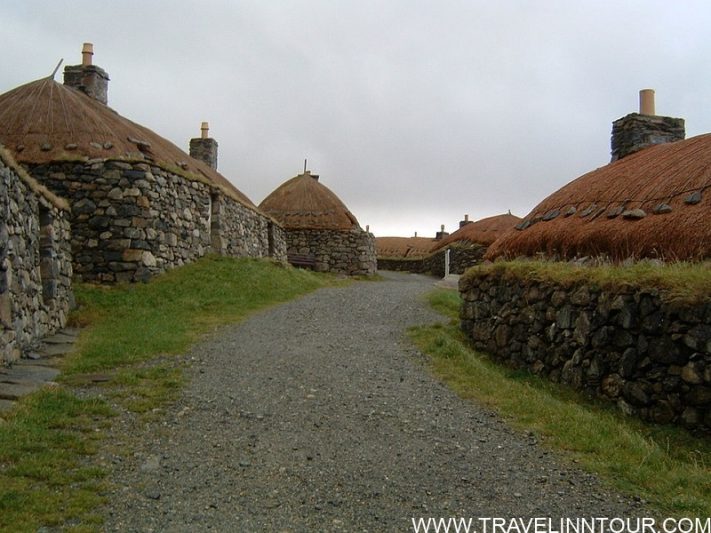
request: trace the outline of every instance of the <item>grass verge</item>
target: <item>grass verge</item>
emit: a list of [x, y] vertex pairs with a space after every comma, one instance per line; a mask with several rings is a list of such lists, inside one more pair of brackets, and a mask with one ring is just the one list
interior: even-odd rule
[[451, 290], [436, 290], [429, 295], [430, 305], [450, 319], [449, 323], [412, 328], [409, 335], [421, 350], [429, 355], [433, 372], [463, 397], [475, 400], [495, 410], [517, 428], [532, 431], [549, 447], [561, 452], [587, 469], [598, 474], [618, 490], [645, 499], [662, 515], [706, 518], [711, 516], [711, 443], [691, 435], [679, 428], [653, 426], [619, 414], [607, 405], [591, 401], [564, 387], [540, 379], [530, 373], [504, 368], [470, 349], [458, 326], [459, 294]]
[[513, 280], [551, 280], [566, 286], [571, 286], [577, 283], [595, 284], [604, 288], [618, 288], [624, 286], [640, 287], [664, 291], [669, 298], [692, 301], [702, 298], [711, 293], [711, 265], [707, 263], [658, 263], [651, 261], [640, 261], [627, 266], [617, 265], [582, 266], [556, 261], [531, 261], [515, 260], [513, 261], [499, 261], [469, 269], [463, 277], [468, 278], [485, 276], [494, 274], [503, 276]]
[[78, 342], [76, 353], [65, 360], [59, 385], [26, 397], [0, 424], [0, 531], [14, 532], [35, 531], [42, 527], [56, 527], [75, 532], [100, 530], [102, 521], [95, 511], [101, 505], [106, 472], [93, 466], [89, 458], [101, 445], [116, 408], [129, 410], [150, 417], [156, 408], [175, 397], [183, 381], [181, 367], [169, 356], [182, 353], [201, 336], [225, 324], [239, 321], [252, 312], [337, 282], [334, 277], [286, 267], [264, 260], [209, 257], [157, 277], [148, 283], [105, 287], [81, 285], [74, 288], [80, 308], [71, 318], [74, 324], [85, 327]]

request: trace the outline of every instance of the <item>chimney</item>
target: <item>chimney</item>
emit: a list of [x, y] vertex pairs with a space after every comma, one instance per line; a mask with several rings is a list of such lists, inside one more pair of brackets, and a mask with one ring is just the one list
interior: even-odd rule
[[621, 159], [640, 150], [656, 144], [661, 144], [685, 139], [685, 128], [684, 119], [661, 116], [655, 115], [655, 92], [651, 89], [644, 89], [639, 91], [639, 113], [632, 113], [613, 122], [611, 142], [611, 162]]
[[449, 233], [447, 232], [445, 232], [445, 226], [443, 223], [441, 226], [441, 230], [435, 234], [435, 240], [440, 240], [449, 235]]
[[97, 66], [93, 65], [93, 43], [84, 43], [82, 49], [82, 65], [66, 66], [64, 70], [64, 84], [68, 86], [79, 90], [91, 97], [106, 105], [108, 88], [109, 77], [106, 71]]
[[209, 137], [209, 126], [208, 122], [201, 122], [201, 136], [198, 138], [191, 138], [189, 146], [189, 152], [191, 157], [204, 162], [213, 169], [217, 169], [218, 142], [214, 139]]
[[467, 214], [464, 215], [464, 220], [460, 221], [459, 224], [459, 228], [471, 223], [473, 222], [469, 220], [469, 215]]

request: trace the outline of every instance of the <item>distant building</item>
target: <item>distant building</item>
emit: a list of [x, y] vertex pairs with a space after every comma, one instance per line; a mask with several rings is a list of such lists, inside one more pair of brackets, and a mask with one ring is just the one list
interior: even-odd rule
[[361, 228], [356, 218], [332, 191], [319, 182], [319, 176], [306, 171], [304, 173], [288, 180], [278, 187], [262, 201], [259, 208], [279, 222], [286, 232], [287, 252], [288, 260], [293, 264], [311, 267], [318, 271], [344, 273], [350, 275], [371, 274], [376, 271], [375, 243], [372, 235]]

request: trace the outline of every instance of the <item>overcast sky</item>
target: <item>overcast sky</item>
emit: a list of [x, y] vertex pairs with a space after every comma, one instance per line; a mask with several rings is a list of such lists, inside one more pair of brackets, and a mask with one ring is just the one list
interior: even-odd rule
[[442, 223], [451, 232], [466, 212], [472, 220], [510, 211], [524, 217], [543, 198], [577, 176], [608, 163], [611, 121], [638, 110], [638, 89], [655, 88], [657, 114], [686, 118], [687, 137], [711, 131], [711, 3], [707, 0], [586, 0], [485, 0], [173, 0], [107, 1], [19, 0], [0, 3], [1, 92], [50, 74], [61, 57], [68, 64], [80, 64], [82, 42], [94, 42], [94, 62], [110, 73], [109, 105], [126, 117], [155, 131], [187, 151], [189, 138], [199, 136], [200, 121], [207, 120], [219, 145], [218, 169], [257, 204], [283, 181], [301, 172], [306, 157], [313, 172], [344, 201], [361, 223], [377, 235], [433, 235]]

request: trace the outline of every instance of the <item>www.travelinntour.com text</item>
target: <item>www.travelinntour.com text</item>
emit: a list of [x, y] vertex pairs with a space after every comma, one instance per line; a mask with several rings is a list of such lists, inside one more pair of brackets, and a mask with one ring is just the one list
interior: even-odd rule
[[473, 517], [412, 517], [412, 528], [415, 533], [711, 533], [711, 518], [675, 518], [657, 519], [649, 517], [637, 518], [607, 518], [601, 517], [567, 518], [556, 519], [543, 517], [533, 518]]

